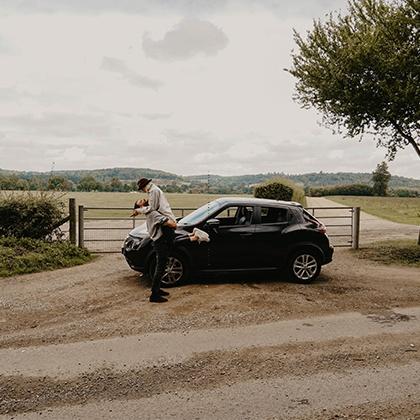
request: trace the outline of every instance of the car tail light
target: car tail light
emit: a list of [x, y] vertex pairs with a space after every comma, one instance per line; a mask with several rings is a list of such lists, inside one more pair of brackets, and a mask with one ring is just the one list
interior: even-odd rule
[[320, 233], [324, 234], [328, 233], [327, 232], [326, 226], [323, 223], [319, 223], [317, 227], [317, 229]]

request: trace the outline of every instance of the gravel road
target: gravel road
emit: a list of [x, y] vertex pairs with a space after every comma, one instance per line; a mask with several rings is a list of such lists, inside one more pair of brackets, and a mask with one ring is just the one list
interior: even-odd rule
[[[0, 418], [103, 419], [217, 418], [248, 419], [307, 418], [314, 419], [347, 418], [387, 418], [420, 419], [420, 269], [382, 265], [358, 259], [350, 249], [337, 249], [333, 262], [324, 268], [319, 279], [311, 285], [290, 284], [282, 275], [271, 276], [256, 274], [194, 278], [190, 284], [172, 290], [169, 302], [160, 306], [147, 303], [148, 289], [136, 273], [130, 270], [120, 254], [102, 256], [87, 265], [67, 269], [3, 279], [0, 298]], [[381, 239], [417, 235], [417, 228], [373, 219], [362, 215], [362, 241], [370, 241], [380, 222]]]

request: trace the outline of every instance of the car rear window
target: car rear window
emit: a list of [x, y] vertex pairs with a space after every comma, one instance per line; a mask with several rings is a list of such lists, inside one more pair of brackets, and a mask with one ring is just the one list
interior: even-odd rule
[[289, 221], [290, 218], [288, 209], [284, 208], [270, 207], [261, 207], [261, 222], [262, 224], [273, 223], [283, 223]]

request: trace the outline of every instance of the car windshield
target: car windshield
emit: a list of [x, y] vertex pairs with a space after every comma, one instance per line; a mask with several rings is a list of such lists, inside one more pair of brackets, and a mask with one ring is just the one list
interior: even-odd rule
[[198, 223], [202, 221], [209, 215], [213, 213], [220, 208], [222, 204], [217, 201], [213, 201], [208, 203], [197, 209], [180, 220], [179, 219], [178, 224], [189, 225], [193, 225]]

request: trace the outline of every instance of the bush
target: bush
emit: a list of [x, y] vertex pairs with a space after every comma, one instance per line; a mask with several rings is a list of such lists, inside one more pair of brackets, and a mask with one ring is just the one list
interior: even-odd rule
[[65, 241], [48, 242], [29, 238], [23, 238], [8, 237], [4, 238], [0, 238], [0, 277], [4, 277], [19, 274], [23, 274], [68, 267], [81, 264], [90, 261], [92, 258], [88, 250], [80, 248]]
[[335, 195], [364, 196], [373, 196], [373, 188], [366, 184], [349, 184], [347, 185], [340, 185], [336, 186], [324, 187], [310, 188], [310, 195], [314, 197], [329, 196]]
[[19, 238], [25, 237], [39, 239], [50, 237], [57, 226], [64, 216], [64, 203], [57, 196], [52, 193], [27, 193], [18, 194], [4, 194], [0, 195], [0, 236], [11, 236]]
[[306, 205], [306, 201], [305, 194], [303, 189], [292, 182], [292, 181], [280, 178], [279, 178], [269, 180], [264, 183], [259, 185], [254, 188], [254, 196], [257, 198], [262, 198], [278, 200], [299, 202], [304, 206]]
[[406, 197], [413, 198], [420, 197], [420, 191], [419, 191], [412, 189], [391, 189], [389, 193], [390, 196], [399, 197]]

